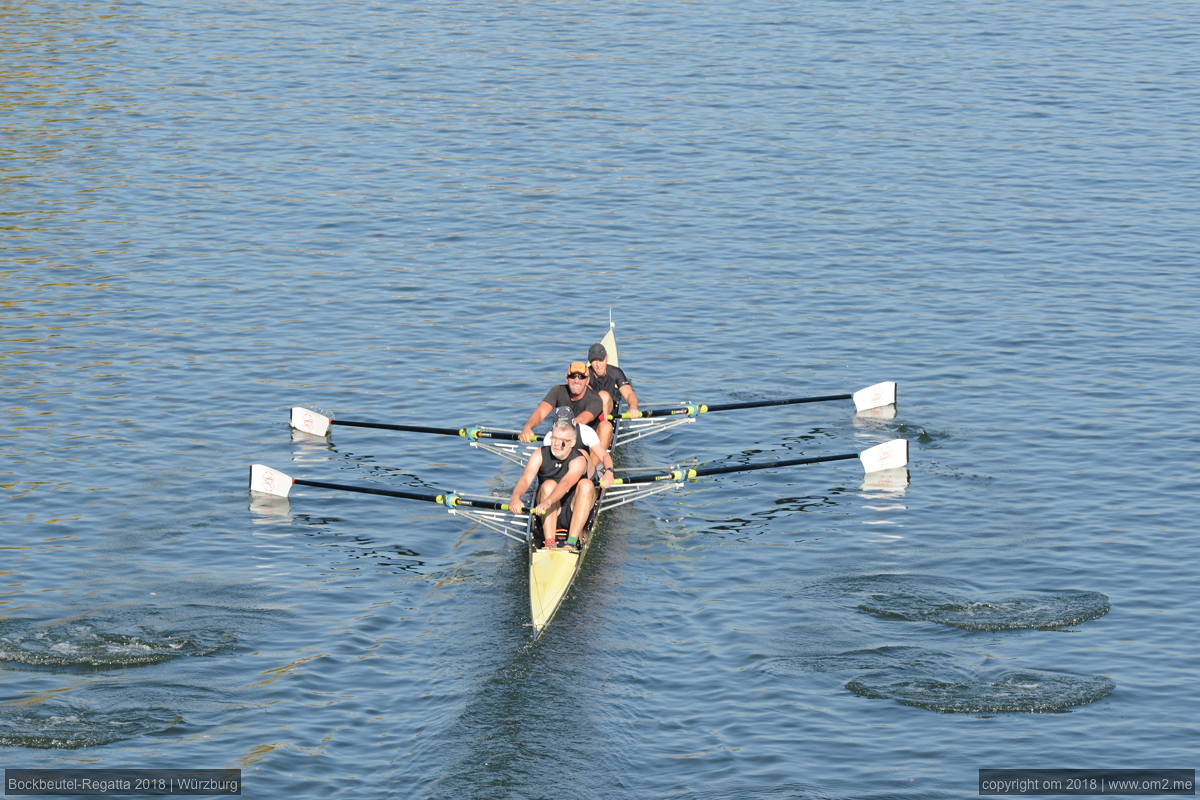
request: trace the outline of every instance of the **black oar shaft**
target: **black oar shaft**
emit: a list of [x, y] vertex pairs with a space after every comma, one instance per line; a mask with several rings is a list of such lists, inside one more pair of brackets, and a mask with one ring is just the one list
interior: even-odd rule
[[407, 492], [326, 482], [301, 479], [296, 478], [293, 482], [298, 485], [377, 495], [432, 502], [438, 502], [439, 495], [422, 493]]
[[834, 395], [796, 398], [711, 405], [706, 406], [707, 412], [765, 407], [796, 404], [835, 401], [852, 399], [852, 394], [840, 394]]
[[855, 459], [859, 457], [857, 453], [839, 455], [801, 458], [739, 465], [731, 465], [715, 467], [699, 468], [690, 471], [690, 475], [701, 476], [715, 475], [782, 467]]
[[747, 464], [692, 468], [682, 468], [663, 473], [648, 473], [620, 477], [619, 482], [623, 485], [657, 482], [658, 481], [683, 481], [699, 477], [748, 471], [855, 459], [860, 458], [858, 453], [828, 456], [808, 457]]
[[507, 510], [507, 504], [498, 501], [476, 500], [460, 497], [451, 493], [433, 494], [400, 491], [301, 479], [294, 479], [294, 483], [298, 485], [407, 499], [437, 503], [451, 507], [471, 507], [498, 510]]
[[447, 428], [413, 425], [381, 423], [332, 419], [331, 424], [353, 427], [422, 433], [457, 436], [472, 439], [490, 439], [514, 441], [518, 441], [519, 433], [503, 431], [491, 431], [477, 427], [465, 428]]
[[[640, 410], [640, 418], [650, 418], [670, 416], [692, 416], [719, 411], [756, 408], [773, 406], [846, 400], [853, 399], [853, 394], [838, 394], [832, 395], [743, 402], [708, 405], [709, 404], [687, 404], [677, 408], [665, 408]], [[629, 418], [627, 414], [622, 414], [622, 418]]]
[[333, 419], [331, 424], [353, 427], [390, 430], [458, 436], [462, 433], [459, 428], [444, 428], [412, 425], [392, 424], [356, 421]]

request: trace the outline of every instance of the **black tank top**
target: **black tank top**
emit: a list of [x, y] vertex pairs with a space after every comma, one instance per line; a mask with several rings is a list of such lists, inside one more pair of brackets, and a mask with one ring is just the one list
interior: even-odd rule
[[576, 448], [572, 450], [565, 460], [557, 460], [551, 452], [551, 446], [547, 445], [540, 448], [542, 453], [542, 461], [538, 473], [539, 483], [548, 480], [559, 481], [566, 475], [573, 460], [584, 454]]

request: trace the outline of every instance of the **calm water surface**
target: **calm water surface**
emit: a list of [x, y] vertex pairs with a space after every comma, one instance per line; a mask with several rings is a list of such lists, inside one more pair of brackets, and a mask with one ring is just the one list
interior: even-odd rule
[[[30, 2], [0, 4], [0, 363], [6, 433], [0, 441], [0, 739], [4, 767], [241, 767], [248, 797], [955, 798], [975, 796], [978, 768], [1196, 767], [1196, 424], [1200, 96], [1195, 58], [1200, 12], [1192, 2], [868, 2], [616, 3]], [[522, 547], [419, 503], [303, 488], [285, 505], [249, 497], [245, 467], [261, 461], [301, 477], [391, 488], [508, 494], [516, 469], [449, 438], [348, 429], [322, 440], [288, 432], [287, 407], [303, 404], [351, 417], [441, 426], [519, 426], [542, 394], [606, 327], [611, 308], [625, 365], [644, 403], [713, 402], [847, 392], [886, 378], [901, 385], [895, 420], [857, 419], [840, 403], [715, 414], [629, 449], [626, 466], [850, 453], [896, 436], [911, 441], [911, 485], [873, 490], [850, 462], [715, 477], [610, 513], [569, 602], [543, 640], [529, 639]]]

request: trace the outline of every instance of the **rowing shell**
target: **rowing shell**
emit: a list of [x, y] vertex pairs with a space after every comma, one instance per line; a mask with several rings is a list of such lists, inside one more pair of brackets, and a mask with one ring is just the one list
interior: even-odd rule
[[[531, 513], [513, 514], [503, 498], [476, 497], [455, 492], [422, 493], [339, 484], [295, 478], [257, 463], [250, 468], [250, 492], [286, 498], [292, 486], [297, 485], [427, 501], [445, 506], [447, 511], [526, 545], [529, 556], [530, 615], [535, 639], [541, 635], [562, 606], [584, 563], [599, 516], [612, 508], [659, 493], [680, 489], [684, 483], [701, 476], [850, 459], [859, 459], [873, 488], [895, 489], [907, 485], [907, 440], [895, 439], [856, 453], [722, 466], [663, 470], [619, 477], [609, 488], [601, 490], [587, 523], [578, 550], [538, 548], [535, 527], [539, 522]], [[613, 449], [644, 437], [696, 421], [697, 415], [713, 411], [853, 398], [858, 413], [871, 415], [883, 408], [883, 419], [895, 414], [895, 383], [886, 382], [850, 394], [714, 405], [683, 403], [680, 408], [645, 411], [636, 419], [614, 419]], [[474, 426], [465, 428], [436, 428], [416, 425], [337, 420], [297, 406], [291, 414], [291, 426], [310, 435], [327, 435], [331, 424], [459, 436], [467, 439], [472, 447], [488, 451], [523, 467], [536, 446], [520, 442], [519, 431]], [[612, 366], [620, 366], [611, 318], [608, 331], [602, 339]], [[886, 482], [878, 485], [874, 482], [886, 477]]]
[[[539, 636], [550, 623], [560, 608], [581, 569], [593, 539], [592, 534], [604, 503], [605, 490], [601, 489], [581, 540], [578, 552], [562, 549], [549, 550], [537, 547], [534, 528], [535, 524], [532, 513], [527, 531], [529, 555], [529, 586], [530, 612], [535, 637]], [[617, 347], [612, 326], [601, 340], [608, 354], [608, 360], [611, 365], [618, 365]]]

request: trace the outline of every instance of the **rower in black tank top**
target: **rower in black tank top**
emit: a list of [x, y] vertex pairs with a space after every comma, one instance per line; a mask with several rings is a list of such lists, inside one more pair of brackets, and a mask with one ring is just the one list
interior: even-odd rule
[[565, 460], [558, 460], [554, 456], [549, 445], [544, 445], [541, 449], [542, 461], [538, 473], [539, 484], [547, 480], [560, 481], [567, 473], [573, 460], [580, 457], [586, 458], [586, 451], [580, 449], [577, 444]]

